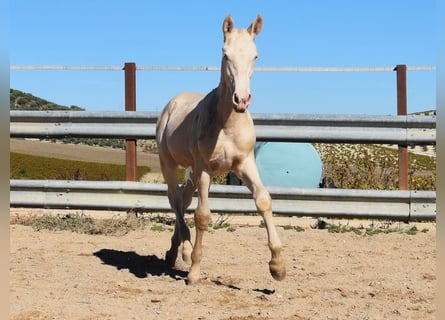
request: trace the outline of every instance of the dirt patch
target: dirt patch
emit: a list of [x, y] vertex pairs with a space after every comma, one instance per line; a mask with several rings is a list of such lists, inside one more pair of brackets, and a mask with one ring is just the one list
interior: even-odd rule
[[[392, 233], [369, 236], [346, 233], [330, 233], [326, 230], [311, 229], [312, 219], [296, 219], [280, 220], [278, 224], [297, 224], [305, 228], [304, 233], [277, 227], [284, 246], [283, 251], [289, 273], [283, 282], [275, 282], [268, 272], [269, 252], [266, 243], [266, 230], [259, 227], [260, 217], [245, 217], [239, 220], [234, 219], [235, 232], [220, 229], [205, 234], [202, 267], [202, 282], [195, 286], [186, 286], [187, 267], [180, 259], [174, 269], [168, 269], [164, 264], [164, 256], [170, 242], [171, 232], [158, 232], [151, 230], [135, 231], [122, 236], [85, 235], [66, 232], [35, 231], [30, 227], [10, 225], [10, 311], [12, 319], [257, 319], [435, 319], [436, 257], [436, 224], [420, 224], [418, 230], [429, 229], [416, 234]], [[251, 222], [242, 224], [244, 218]]]

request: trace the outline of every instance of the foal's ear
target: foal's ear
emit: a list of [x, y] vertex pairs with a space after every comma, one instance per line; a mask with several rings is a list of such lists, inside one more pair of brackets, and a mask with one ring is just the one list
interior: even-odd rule
[[224, 39], [226, 39], [226, 34], [230, 33], [234, 28], [234, 22], [230, 14], [228, 14], [225, 19], [223, 23], [223, 27]]
[[247, 30], [252, 36], [254, 38], [259, 34], [262, 28], [263, 23], [263, 19], [261, 14], [258, 14], [258, 15], [255, 20], [247, 29]]

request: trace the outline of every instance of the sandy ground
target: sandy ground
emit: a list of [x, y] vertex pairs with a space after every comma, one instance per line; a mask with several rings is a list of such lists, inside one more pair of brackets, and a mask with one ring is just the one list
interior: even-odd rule
[[[195, 286], [186, 286], [187, 267], [179, 258], [175, 269], [167, 269], [164, 264], [164, 256], [170, 242], [171, 231], [156, 232], [151, 230], [136, 231], [120, 236], [85, 235], [66, 232], [35, 231], [30, 227], [12, 224], [10, 230], [10, 311], [12, 319], [204, 319], [428, 319], [435, 319], [436, 257], [436, 224], [417, 224], [420, 230], [426, 228], [427, 232], [414, 235], [395, 233], [367, 236], [350, 233], [336, 234], [310, 227], [315, 219], [293, 218], [276, 219], [277, 225], [297, 225], [305, 228], [304, 233], [278, 227], [287, 266], [287, 276], [283, 282], [274, 281], [268, 272], [269, 252], [266, 243], [266, 230], [259, 227], [260, 217], [234, 217], [230, 222], [235, 228], [234, 233], [221, 229], [205, 234], [201, 283]], [[28, 213], [29, 209], [11, 209], [11, 215]]]

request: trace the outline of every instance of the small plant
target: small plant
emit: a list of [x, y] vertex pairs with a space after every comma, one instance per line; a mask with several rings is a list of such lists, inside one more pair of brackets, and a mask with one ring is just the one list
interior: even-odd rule
[[226, 228], [230, 226], [229, 221], [229, 215], [219, 214], [217, 219], [216, 220], [215, 224], [213, 224], [213, 228], [216, 229]]
[[[415, 235], [420, 231], [416, 226], [412, 226], [408, 228], [401, 228], [399, 224], [399, 226], [391, 227], [391, 223], [387, 222], [383, 222], [378, 224], [372, 223], [367, 229], [362, 226], [357, 227], [341, 224], [334, 224], [328, 223], [321, 219], [318, 219], [317, 222], [313, 228], [316, 229], [327, 229], [331, 233], [340, 233], [353, 232], [358, 235], [364, 235], [371, 236], [380, 234], [399, 233], [404, 233], [410, 235]], [[425, 233], [429, 231], [427, 228], [423, 228], [420, 232]]]
[[169, 230], [167, 231], [172, 231], [171, 228], [167, 228], [165, 224], [160, 224], [157, 223], [153, 224], [150, 228], [150, 230], [157, 232], [163, 232]]
[[18, 176], [21, 178], [26, 177], [26, 169], [20, 168], [18, 172]]
[[232, 226], [228, 226], [226, 229], [227, 232], [233, 232], [237, 229]]
[[228, 215], [220, 214], [219, 215], [214, 224], [209, 224], [209, 226], [207, 230], [210, 232], [214, 232], [215, 230], [222, 229], [227, 229], [225, 230], [229, 232], [233, 232], [236, 230], [229, 222], [230, 219]]
[[418, 230], [419, 231], [416, 226], [412, 226], [412, 227], [406, 230], [405, 233], [409, 235], [413, 235], [417, 234]]
[[302, 227], [298, 226], [284, 225], [283, 228], [285, 230], [293, 230], [297, 232], [303, 232], [306, 230]]
[[372, 227], [370, 228], [368, 228], [365, 230], [365, 234], [370, 236], [375, 235], [381, 233], [390, 233], [390, 231], [388, 231], [392, 229], [385, 229], [383, 230], [378, 228]]
[[341, 233], [352, 232], [358, 235], [361, 235], [362, 233], [362, 232], [359, 228], [351, 226], [345, 225], [340, 225], [328, 224], [327, 226], [328, 232], [333, 233]]
[[193, 219], [188, 219], [187, 221], [186, 219], [186, 224], [189, 228], [193, 228], [195, 227], [195, 223]]
[[175, 218], [167, 215], [155, 214], [157, 215], [152, 215], [147, 218], [152, 222], [159, 224], [163, 224], [166, 225], [171, 226], [175, 224]]

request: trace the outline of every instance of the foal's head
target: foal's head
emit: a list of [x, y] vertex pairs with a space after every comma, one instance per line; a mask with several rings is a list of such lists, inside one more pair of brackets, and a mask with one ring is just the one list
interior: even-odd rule
[[224, 40], [222, 66], [221, 70], [222, 80], [230, 88], [232, 96], [232, 101], [236, 112], [242, 113], [246, 111], [251, 100], [250, 87], [250, 79], [253, 73], [255, 61], [257, 57], [257, 50], [254, 41], [255, 37], [260, 33], [263, 22], [262, 16], [258, 15], [254, 22], [246, 29], [235, 29], [233, 20], [229, 14], [225, 19], [223, 25]]

